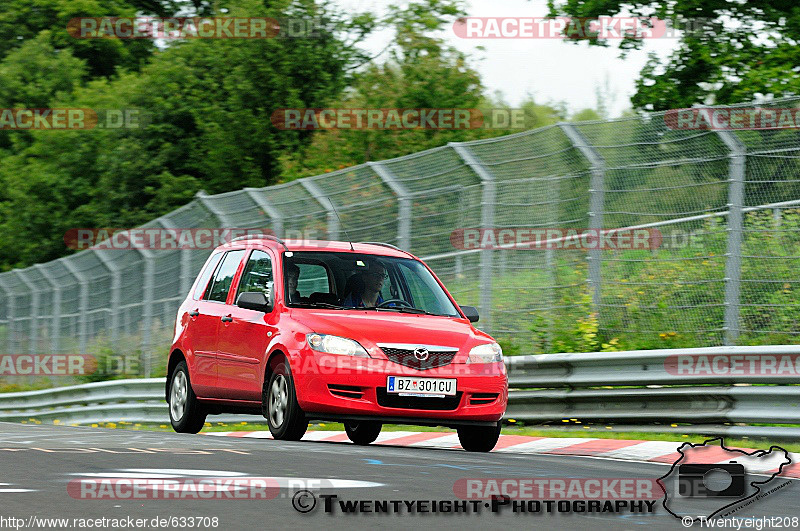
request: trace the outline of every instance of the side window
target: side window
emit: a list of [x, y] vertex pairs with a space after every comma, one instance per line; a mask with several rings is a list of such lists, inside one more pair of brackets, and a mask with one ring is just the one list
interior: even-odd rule
[[272, 264], [269, 254], [260, 250], [254, 250], [251, 255], [245, 267], [237, 292], [236, 297], [243, 292], [267, 292], [267, 283], [273, 281]]
[[197, 283], [192, 296], [193, 300], [199, 300], [208, 286], [209, 281], [216, 268], [219, 263], [223, 253], [219, 252], [212, 256], [211, 260], [209, 260], [206, 266], [199, 275]]
[[306, 296], [316, 292], [323, 293], [330, 293], [330, 286], [328, 272], [324, 266], [316, 264], [311, 264], [297, 263], [300, 271], [297, 290], [301, 295]]
[[217, 270], [211, 283], [203, 299], [212, 301], [225, 302], [232, 282], [241, 260], [245, 253], [245, 250], [237, 250], [226, 253], [221, 264]]

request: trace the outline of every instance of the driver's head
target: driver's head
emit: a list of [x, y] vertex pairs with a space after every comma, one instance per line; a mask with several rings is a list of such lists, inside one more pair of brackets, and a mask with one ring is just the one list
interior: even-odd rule
[[380, 261], [374, 260], [365, 261], [367, 268], [362, 274], [364, 281], [365, 289], [375, 292], [381, 291], [384, 282], [387, 277], [387, 271], [385, 266]]

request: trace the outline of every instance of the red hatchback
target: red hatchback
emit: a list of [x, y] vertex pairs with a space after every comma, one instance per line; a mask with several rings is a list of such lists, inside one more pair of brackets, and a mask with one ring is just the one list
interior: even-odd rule
[[507, 403], [508, 384], [501, 348], [491, 337], [470, 325], [479, 319], [474, 307], [458, 306], [433, 272], [419, 259], [388, 244], [318, 241], [287, 244], [272, 236], [237, 239], [216, 249], [207, 261], [178, 312], [174, 340], [169, 357], [166, 393], [173, 428], [179, 432], [198, 433], [208, 414], [231, 413], [263, 414], [275, 439], [300, 440], [311, 420], [342, 421], [351, 441], [366, 445], [378, 438], [383, 422], [456, 427], [462, 447], [471, 451], [489, 451], [495, 446]]

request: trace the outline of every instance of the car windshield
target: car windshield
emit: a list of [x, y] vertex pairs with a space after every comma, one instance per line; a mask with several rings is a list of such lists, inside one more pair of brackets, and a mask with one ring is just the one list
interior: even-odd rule
[[420, 262], [413, 259], [338, 252], [286, 252], [284, 256], [284, 281], [287, 304], [292, 307], [316, 307], [341, 309], [367, 309], [379, 311], [426, 314], [454, 317], [460, 317], [459, 312], [429, 270]]

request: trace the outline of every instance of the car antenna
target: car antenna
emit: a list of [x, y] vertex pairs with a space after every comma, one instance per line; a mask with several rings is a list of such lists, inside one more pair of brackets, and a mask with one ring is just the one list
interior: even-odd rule
[[353, 245], [348, 233], [347, 233], [346, 229], [342, 223], [337, 211], [333, 202], [329, 197], [328, 199], [340, 225], [344, 231], [346, 236], [352, 252], [355, 252]]

